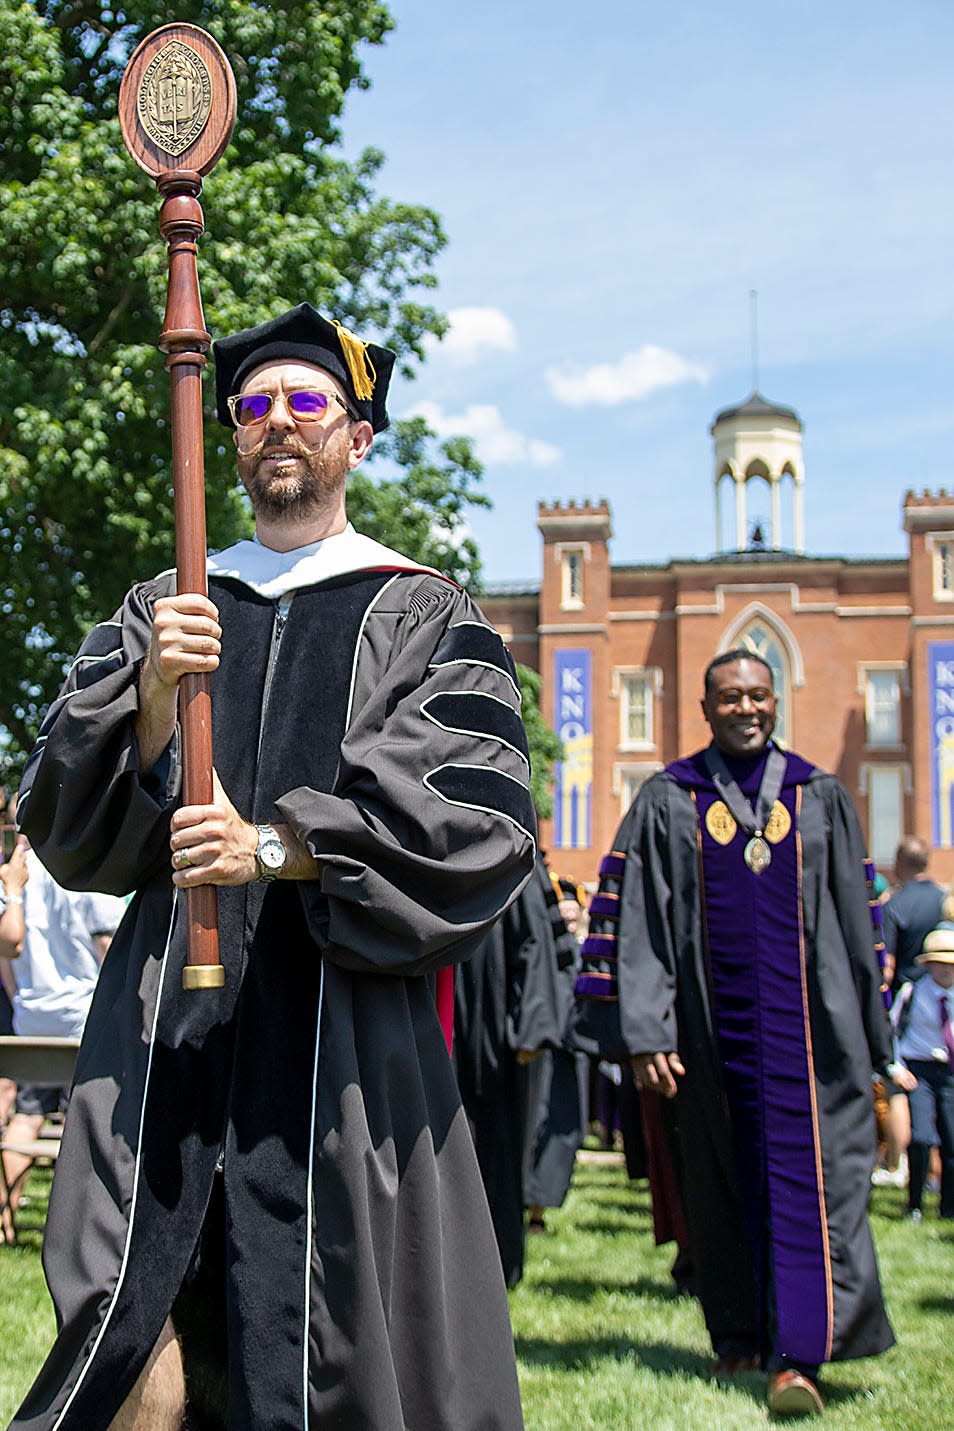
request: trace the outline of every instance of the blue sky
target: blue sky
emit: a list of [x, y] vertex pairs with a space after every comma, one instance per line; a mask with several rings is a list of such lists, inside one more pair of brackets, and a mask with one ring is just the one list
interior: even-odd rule
[[438, 265], [438, 304], [454, 319], [450, 339], [434, 351], [415, 381], [394, 384], [392, 414], [423, 410], [438, 430], [472, 432], [495, 509], [472, 517], [488, 581], [534, 577], [539, 570], [538, 500], [608, 498], [614, 514], [613, 560], [626, 563], [708, 554], [716, 547], [710, 424], [718, 409], [743, 399], [752, 388], [749, 292], [759, 292], [758, 386], [768, 398], [796, 407], [804, 422], [806, 550], [821, 554], [901, 554], [900, 503], [906, 487], [954, 487], [954, 140], [950, 83], [954, 68], [954, 7], [949, 3], [834, 0], [793, 3], [620, 3], [389, 0], [397, 26], [383, 47], [365, 52], [372, 90], [350, 96], [344, 126], [346, 153], [374, 144], [387, 153], [379, 188], [393, 198], [429, 204], [442, 216], [450, 242]]

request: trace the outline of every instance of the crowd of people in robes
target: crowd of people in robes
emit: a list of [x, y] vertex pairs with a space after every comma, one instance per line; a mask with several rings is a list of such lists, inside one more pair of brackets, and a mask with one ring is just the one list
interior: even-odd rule
[[[779, 1415], [812, 1415], [823, 1409], [818, 1373], [826, 1360], [874, 1355], [892, 1345], [866, 1213], [870, 1183], [907, 1183], [911, 1221], [921, 1221], [925, 1190], [938, 1192], [938, 1216], [954, 1218], [954, 1040], [947, 992], [954, 986], [954, 901], [927, 873], [929, 846], [911, 836], [898, 849], [893, 885], [873, 873], [850, 800], [838, 781], [774, 744], [771, 673], [746, 651], [717, 656], [705, 673], [703, 709], [714, 737], [709, 747], [668, 767], [643, 788], [599, 867], [592, 895], [551, 868], [539, 849], [529, 879], [456, 969], [452, 1060], [507, 1286], [522, 1277], [528, 1235], [547, 1231], [546, 1210], [563, 1206], [583, 1141], [624, 1152], [629, 1177], [649, 1179], [655, 1242], [675, 1245], [672, 1276], [679, 1290], [698, 1297], [713, 1344], [713, 1375], [723, 1379], [765, 1369], [770, 1407]], [[123, 913], [122, 900], [61, 890], [20, 835], [0, 868], [0, 950], [10, 970], [29, 944], [26, 889], [33, 875], [35, 967], [59, 970], [59, 1010], [55, 1031], [81, 1032], [102, 956]], [[83, 919], [92, 966], [67, 1031], [64, 1010], [75, 949], [56, 935], [57, 923], [75, 936]], [[32, 983], [24, 959], [20, 990], [6, 979], [29, 1032]], [[31, 1111], [34, 1090], [21, 1089], [14, 1118]]]
[[[108, 1427], [116, 1411], [148, 1407], [164, 1361], [175, 1393], [155, 1427], [280, 1426], [327, 1414], [374, 1428], [517, 1431], [521, 1420], [503, 1290], [522, 1278], [528, 1235], [547, 1234], [549, 1210], [563, 1206], [587, 1133], [650, 1184], [655, 1242], [675, 1245], [672, 1279], [702, 1307], [717, 1379], [764, 1371], [768, 1406], [778, 1416], [812, 1416], [824, 1409], [819, 1370], [831, 1360], [872, 1356], [893, 1345], [867, 1215], [871, 1183], [906, 1177], [913, 1222], [936, 1184], [940, 1217], [954, 1217], [954, 907], [927, 874], [928, 846], [910, 839], [899, 847], [894, 888], [879, 891], [849, 794], [838, 780], [774, 741], [775, 697], [770, 668], [744, 648], [719, 653], [700, 676], [710, 742], [647, 780], [586, 890], [550, 864], [537, 843], [516, 671], [500, 639], [466, 595], [435, 573], [354, 533], [344, 519], [344, 481], [387, 421], [384, 403], [393, 354], [361, 342], [305, 305], [216, 345], [218, 418], [232, 431], [259, 538], [209, 560], [210, 599], [178, 594], [167, 575], [132, 588], [119, 612], [91, 633], [47, 717], [21, 791], [21, 832], [0, 872], [0, 972], [27, 1032], [36, 970], [52, 962], [67, 983], [77, 947], [51, 937], [47, 908], [85, 920], [85, 983], [70, 1031], [86, 1029], [50, 1211], [46, 1263], [61, 1331], [14, 1427]], [[214, 806], [183, 807], [174, 696], [182, 674], [214, 672], [217, 706]], [[229, 973], [220, 1002], [192, 999], [180, 986], [187, 945], [177, 898], [203, 882], [217, 885]], [[444, 1360], [422, 1364], [414, 1340], [441, 1327]], [[304, 698], [295, 677], [319, 649], [324, 679]], [[441, 1027], [441, 974], [454, 968], [453, 1031]], [[281, 1291], [279, 1340], [263, 1319]], [[367, 1380], [369, 1359], [388, 1374]]]

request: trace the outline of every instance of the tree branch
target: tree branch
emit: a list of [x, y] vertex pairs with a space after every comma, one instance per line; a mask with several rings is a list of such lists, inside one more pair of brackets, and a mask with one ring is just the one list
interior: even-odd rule
[[133, 295], [133, 285], [127, 285], [116, 304], [108, 315], [102, 326], [87, 346], [86, 350], [88, 356], [92, 357], [109, 337], [116, 324], [129, 305]]

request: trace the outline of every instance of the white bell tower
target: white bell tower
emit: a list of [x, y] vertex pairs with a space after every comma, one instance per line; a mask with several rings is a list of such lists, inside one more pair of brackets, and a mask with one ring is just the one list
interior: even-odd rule
[[[747, 530], [747, 486], [752, 481], [768, 483], [770, 495], [769, 531], [763, 543], [772, 550], [788, 549], [802, 555], [804, 546], [802, 423], [794, 409], [767, 401], [756, 389], [742, 404], [725, 409], [717, 414], [710, 430], [714, 439], [715, 483], [716, 549], [721, 552], [734, 549], [722, 536], [722, 490], [726, 481], [732, 481], [735, 498], [735, 550], [745, 550], [753, 544]], [[785, 483], [791, 483], [793, 488], [791, 529], [783, 533], [782, 492]]]

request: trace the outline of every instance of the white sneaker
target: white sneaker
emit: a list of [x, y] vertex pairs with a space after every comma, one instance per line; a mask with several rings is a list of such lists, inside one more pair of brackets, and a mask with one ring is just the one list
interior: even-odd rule
[[871, 1180], [873, 1186], [886, 1186], [904, 1188], [908, 1186], [908, 1164], [906, 1154], [902, 1154], [896, 1169], [892, 1171], [882, 1166], [878, 1166], [872, 1171]]

